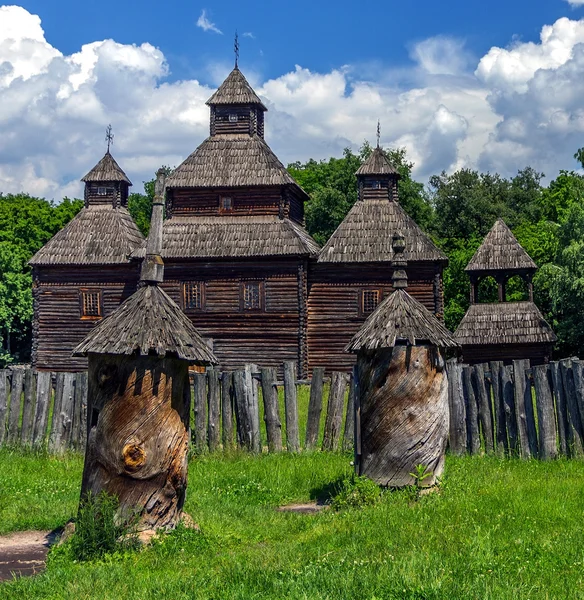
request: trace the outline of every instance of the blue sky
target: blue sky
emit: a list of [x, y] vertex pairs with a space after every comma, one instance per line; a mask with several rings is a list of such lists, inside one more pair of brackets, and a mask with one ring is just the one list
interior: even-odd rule
[[[213, 78], [204, 68], [213, 61], [227, 62], [232, 59], [233, 34], [237, 29], [241, 36], [242, 67], [252, 68], [266, 78], [275, 77], [299, 65], [321, 72], [347, 64], [360, 65], [382, 63], [388, 67], [401, 67], [410, 64], [409, 50], [414, 42], [438, 35], [451, 36], [464, 40], [469, 51], [476, 56], [482, 56], [493, 46], [506, 46], [511, 40], [536, 41], [543, 23], [554, 23], [561, 16], [583, 16], [584, 7], [571, 7], [566, 0], [435, 0], [364, 2], [297, 0], [293, 2], [259, 2], [251, 0], [243, 4], [232, 0], [203, 4], [181, 0], [168, 0], [162, 4], [157, 0], [23, 0], [18, 4], [41, 17], [47, 40], [66, 54], [76, 52], [84, 43], [110, 38], [125, 44], [148, 42], [160, 48], [170, 63], [170, 80], [196, 77], [214, 84]], [[203, 10], [223, 35], [206, 32], [195, 25]], [[252, 33], [255, 38], [243, 37], [243, 33]]]
[[405, 148], [416, 178], [425, 183], [432, 174], [470, 168], [510, 176], [529, 165], [553, 179], [561, 169], [578, 169], [573, 153], [584, 144], [584, 0], [467, 0], [355, 3], [298, 0], [293, 3], [225, 2], [205, 4], [147, 0], [11, 0], [17, 4], [2, 4], [0, 0], [0, 192], [24, 192], [56, 199], [83, 194], [79, 179], [103, 156], [105, 127], [111, 123], [115, 134], [114, 155], [139, 190], [160, 165], [178, 166], [208, 135], [209, 116], [205, 101], [233, 66], [233, 32], [240, 32], [241, 68], [268, 107], [266, 139], [283, 163], [340, 156], [347, 146], [357, 151], [364, 140], [374, 141], [377, 119], [381, 120], [381, 145]]

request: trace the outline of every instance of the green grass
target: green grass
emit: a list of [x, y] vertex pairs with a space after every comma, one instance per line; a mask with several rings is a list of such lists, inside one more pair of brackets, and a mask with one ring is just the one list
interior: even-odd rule
[[[442, 492], [413, 501], [407, 492], [384, 493], [380, 501], [370, 506], [306, 515], [276, 512], [277, 505], [316, 497], [350, 474], [349, 455], [314, 453], [295, 456], [205, 456], [191, 461], [186, 509], [200, 525], [201, 532], [178, 530], [144, 552], [113, 555], [99, 562], [75, 563], [54, 552], [46, 572], [37, 577], [0, 585], [0, 598], [198, 599], [317, 599], [456, 598], [489, 599], [584, 598], [584, 540], [581, 532], [584, 501], [584, 462], [564, 460], [548, 463], [482, 457], [448, 458]], [[78, 457], [55, 458], [0, 452], [0, 523], [2, 530], [55, 527], [75, 515], [82, 464]]]

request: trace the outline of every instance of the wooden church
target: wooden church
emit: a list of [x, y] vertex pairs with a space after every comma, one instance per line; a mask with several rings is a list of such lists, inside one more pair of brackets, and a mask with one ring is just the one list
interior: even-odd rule
[[[435, 315], [442, 315], [442, 271], [448, 260], [398, 204], [398, 174], [378, 146], [358, 171], [359, 199], [322, 250], [304, 228], [304, 204], [308, 198], [264, 140], [264, 117], [267, 109], [237, 66], [207, 102], [210, 109], [210, 135], [166, 180], [167, 212], [163, 230], [164, 290], [186, 313], [203, 336], [209, 340], [222, 369], [233, 369], [250, 362], [263, 366], [279, 366], [285, 361], [295, 361], [301, 375], [314, 366], [350, 370], [355, 358], [343, 351], [346, 345], [383, 298], [392, 291], [392, 236], [398, 231], [405, 237], [410, 293]], [[59, 370], [86, 369], [85, 358], [72, 358], [71, 352], [97, 321], [107, 315], [136, 290], [140, 260], [145, 254], [145, 243], [126, 209], [129, 181], [109, 152], [85, 178], [85, 208], [32, 259], [35, 284], [34, 361], [37, 368]]]
[[[487, 362], [493, 360], [509, 363], [514, 359], [530, 359], [532, 365], [547, 363], [550, 359], [556, 336], [534, 302], [532, 279], [538, 267], [519, 243], [503, 220], [498, 219], [465, 269], [469, 275], [471, 283], [470, 306], [455, 333], [455, 339], [462, 348], [462, 360], [469, 364]], [[507, 301], [507, 282], [516, 275], [523, 279], [527, 287], [527, 299], [520, 301]], [[479, 291], [481, 281], [490, 276], [497, 282], [498, 301], [493, 303], [481, 302]]]

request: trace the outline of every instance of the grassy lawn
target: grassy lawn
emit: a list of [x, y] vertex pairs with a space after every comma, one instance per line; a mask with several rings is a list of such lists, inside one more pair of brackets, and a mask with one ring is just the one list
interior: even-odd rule
[[[279, 513], [274, 509], [283, 503], [311, 499], [351, 471], [349, 455], [316, 453], [297, 456], [209, 456], [191, 460], [187, 510], [201, 526], [201, 532], [179, 530], [145, 551], [112, 556], [100, 562], [74, 563], [54, 553], [45, 574], [0, 585], [0, 598], [141, 599], [293, 598], [297, 599], [486, 598], [584, 598], [584, 540], [581, 532], [584, 502], [584, 463], [576, 460], [547, 463], [478, 457], [448, 458], [442, 492], [413, 501], [409, 493], [386, 493], [378, 505], [310, 515]], [[82, 464], [77, 455], [60, 459], [0, 451], [0, 531], [57, 527], [75, 514]]]

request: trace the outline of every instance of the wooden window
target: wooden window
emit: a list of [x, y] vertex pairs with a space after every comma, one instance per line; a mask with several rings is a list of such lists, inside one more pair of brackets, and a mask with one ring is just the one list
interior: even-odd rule
[[361, 290], [361, 294], [360, 311], [362, 315], [368, 315], [372, 313], [377, 307], [381, 299], [382, 295], [381, 290], [377, 289], [365, 289]]
[[100, 195], [108, 195], [113, 193], [113, 188], [103, 187], [101, 186], [97, 188], [97, 194]]
[[184, 310], [204, 310], [205, 304], [204, 283], [199, 281], [192, 282], [183, 282], [183, 306]]
[[229, 122], [234, 123], [238, 121], [238, 116], [239, 115], [231, 113], [233, 114], [229, 114]]
[[233, 210], [233, 205], [232, 198], [230, 197], [221, 197], [220, 200], [220, 210], [223, 212], [228, 212]]
[[102, 317], [102, 294], [101, 290], [80, 290], [80, 310], [82, 319], [98, 319]]
[[264, 289], [263, 282], [257, 281], [248, 281], [246, 282], [242, 282], [240, 290], [240, 306], [243, 311], [261, 311], [264, 307]]

